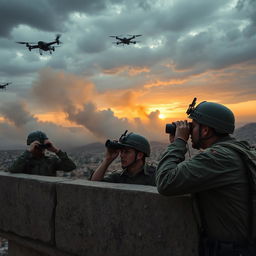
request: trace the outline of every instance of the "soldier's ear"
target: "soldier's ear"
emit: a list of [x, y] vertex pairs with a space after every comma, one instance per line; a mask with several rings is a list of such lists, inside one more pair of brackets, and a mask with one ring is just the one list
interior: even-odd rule
[[210, 127], [203, 125], [201, 127], [201, 134], [202, 138], [208, 137], [208, 136], [212, 134], [212, 129]]
[[138, 152], [137, 155], [137, 160], [140, 160], [144, 158], [144, 153], [142, 152]]

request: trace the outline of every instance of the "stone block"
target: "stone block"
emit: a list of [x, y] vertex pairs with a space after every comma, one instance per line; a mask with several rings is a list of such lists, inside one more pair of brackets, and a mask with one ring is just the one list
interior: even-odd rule
[[35, 240], [40, 240], [40, 241], [53, 244], [54, 242], [54, 229], [56, 198], [56, 182], [61, 180], [60, 178], [52, 177], [40, 176], [21, 174], [13, 174], [2, 172], [0, 172], [0, 186], [1, 190], [0, 197], [0, 230], [7, 232], [11, 232], [19, 236], [31, 238]]
[[116, 184], [110, 183], [75, 180], [76, 181], [65, 182], [57, 184], [57, 191], [56, 224], [55, 230], [56, 238], [56, 247], [67, 252], [77, 255], [103, 256], [144, 256], [148, 255], [161, 256], [165, 255], [184, 256], [193, 256], [197, 255], [197, 245], [198, 239], [197, 232], [197, 228], [192, 211], [192, 204], [190, 196], [174, 197], [165, 197], [158, 194], [155, 187], [138, 185]]

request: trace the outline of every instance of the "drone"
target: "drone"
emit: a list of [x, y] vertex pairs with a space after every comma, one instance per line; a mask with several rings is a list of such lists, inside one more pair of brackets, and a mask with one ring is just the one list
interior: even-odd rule
[[0, 84], [0, 89], [4, 90], [5, 89], [6, 91], [6, 87], [10, 84], [12, 83], [10, 82], [6, 82], [8, 83]]
[[33, 48], [34, 49], [38, 48], [39, 50], [40, 55], [42, 55], [42, 51], [49, 51], [51, 55], [54, 50], [55, 52], [55, 47], [57, 47], [58, 46], [53, 46], [51, 45], [55, 44], [59, 45], [61, 42], [60, 43], [59, 38], [62, 36], [59, 34], [57, 34], [55, 40], [51, 42], [38, 41], [38, 43], [37, 44], [33, 42], [15, 42], [21, 44], [25, 44], [26, 46], [29, 50], [30, 52]]
[[135, 44], [140, 41], [131, 41], [137, 37], [141, 36], [143, 35], [128, 35], [128, 37], [113, 36], [109, 36], [115, 38], [117, 40], [118, 40], [120, 41], [112, 42], [117, 45], [121, 44], [126, 45], [124, 44], [128, 45], [131, 44]]

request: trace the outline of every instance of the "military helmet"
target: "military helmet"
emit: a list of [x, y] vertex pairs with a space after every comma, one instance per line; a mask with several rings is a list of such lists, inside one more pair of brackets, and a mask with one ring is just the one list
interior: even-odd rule
[[118, 143], [123, 146], [128, 147], [130, 147], [144, 153], [146, 157], [149, 157], [150, 155], [150, 145], [147, 139], [144, 137], [138, 134], [132, 132], [126, 135], [126, 133], [121, 136]]
[[218, 103], [204, 101], [199, 104], [193, 109], [191, 111], [188, 117], [196, 121], [200, 124], [206, 125], [210, 127], [215, 129], [215, 131], [221, 134], [231, 134], [234, 132], [235, 124], [235, 118], [233, 113], [230, 109], [223, 105]]
[[28, 135], [27, 140], [27, 145], [29, 145], [36, 140], [37, 140], [42, 144], [45, 142], [43, 141], [49, 138], [47, 136], [44, 132], [40, 131], [35, 131], [33, 132], [32, 132]]

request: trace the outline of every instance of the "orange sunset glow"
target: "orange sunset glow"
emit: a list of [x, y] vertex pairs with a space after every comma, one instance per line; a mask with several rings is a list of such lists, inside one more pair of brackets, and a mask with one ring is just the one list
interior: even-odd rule
[[[152, 112], [159, 111], [158, 118], [162, 120], [170, 121], [181, 120], [186, 119], [186, 113], [185, 115], [186, 108], [179, 107], [179, 105], [186, 105], [181, 102], [176, 101], [176, 103], [172, 104], [161, 104], [157, 105], [153, 104], [145, 104], [144, 106], [136, 105], [127, 112], [127, 107], [122, 108], [122, 107], [116, 108], [118, 109], [112, 108], [112, 109], [116, 117], [121, 118], [126, 118], [131, 120], [135, 118], [139, 118], [143, 120], [148, 118], [146, 116]], [[230, 108], [234, 113], [236, 117], [237, 121], [245, 122], [251, 118], [255, 118], [256, 114], [255, 112], [256, 106], [256, 101], [250, 101], [246, 102], [242, 102], [237, 104], [227, 104], [226, 106]], [[66, 112], [45, 112], [47, 113], [36, 114], [34, 115], [39, 121], [44, 122], [52, 122], [57, 124], [61, 126], [69, 127], [78, 126], [75, 122], [68, 120]], [[1, 122], [5, 118], [1, 117]], [[100, 111], [104, 109], [99, 109]]]

